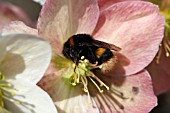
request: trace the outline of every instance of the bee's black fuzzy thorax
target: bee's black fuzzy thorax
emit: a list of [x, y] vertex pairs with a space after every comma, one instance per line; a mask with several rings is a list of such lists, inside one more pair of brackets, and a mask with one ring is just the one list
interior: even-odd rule
[[62, 51], [64, 56], [69, 59], [73, 61], [74, 63], [78, 64], [80, 60], [84, 60], [82, 58], [83, 55], [84, 59], [90, 60], [88, 61], [92, 64], [102, 65], [100, 64], [107, 63], [112, 57], [113, 59], [114, 55], [111, 50], [115, 50], [116, 51], [120, 50], [120, 48], [114, 45], [106, 43], [101, 41], [95, 40], [89, 35], [85, 34], [78, 34], [70, 37], [64, 44], [63, 51]]

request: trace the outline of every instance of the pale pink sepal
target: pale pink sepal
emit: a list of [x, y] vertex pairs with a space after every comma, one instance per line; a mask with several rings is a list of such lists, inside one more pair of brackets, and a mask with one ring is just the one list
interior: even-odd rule
[[118, 55], [117, 54], [118, 59], [118, 63], [114, 69], [114, 73], [128, 75], [135, 73], [141, 70], [149, 64], [154, 57], [158, 50], [159, 44], [161, 41], [163, 37], [164, 25], [164, 21], [163, 17], [159, 15], [159, 10], [157, 6], [147, 2], [137, 1], [128, 1], [124, 2], [121, 2], [117, 3], [106, 9], [101, 13], [97, 26], [94, 33], [94, 37], [95, 39], [104, 41], [110, 43], [114, 44], [122, 49]]
[[25, 25], [23, 22], [19, 21], [13, 21], [3, 27], [0, 33], [2, 35], [14, 34], [19, 33], [23, 33], [30, 34], [38, 36], [38, 32], [37, 29], [32, 28]]
[[38, 24], [37, 27], [40, 35], [45, 38], [49, 40], [52, 44], [51, 44], [53, 48], [57, 53], [61, 53], [63, 43], [70, 37], [75, 34], [82, 33], [91, 34], [93, 31], [95, 27], [98, 20], [99, 14], [99, 10], [98, 5], [96, 0], [83, 0], [85, 1], [79, 0], [47, 0], [42, 9], [38, 20]]
[[[130, 1], [135, 1], [133, 0], [98, 0], [99, 7], [100, 11], [105, 10], [103, 9], [107, 8], [115, 3], [119, 2]], [[136, 0], [136, 1], [137, 1], [138, 0]]]

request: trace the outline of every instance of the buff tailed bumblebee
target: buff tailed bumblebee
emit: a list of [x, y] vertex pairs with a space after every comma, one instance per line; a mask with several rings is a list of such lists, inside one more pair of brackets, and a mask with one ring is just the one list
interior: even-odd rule
[[[118, 47], [112, 44], [111, 44], [97, 40], [93, 39], [92, 36], [91, 36], [87, 34], [78, 34], [70, 37], [64, 44], [63, 50], [62, 52], [65, 57], [71, 60], [77, 65], [78, 65], [79, 61], [85, 59], [88, 59], [90, 64], [98, 66], [102, 64], [102, 69], [103, 71], [107, 71], [112, 67], [114, 66], [117, 60], [116, 61], [116, 57], [111, 50], [118, 51], [122, 49]], [[83, 59], [82, 58], [83, 55]]]

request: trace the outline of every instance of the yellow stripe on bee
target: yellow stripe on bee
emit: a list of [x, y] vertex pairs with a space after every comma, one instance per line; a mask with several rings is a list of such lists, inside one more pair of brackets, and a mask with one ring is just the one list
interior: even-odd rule
[[74, 46], [74, 39], [75, 38], [71, 37], [69, 42], [70, 44], [70, 46]]
[[99, 48], [95, 51], [95, 56], [96, 54], [97, 58], [101, 58], [100, 57], [105, 51], [105, 49], [103, 48]]

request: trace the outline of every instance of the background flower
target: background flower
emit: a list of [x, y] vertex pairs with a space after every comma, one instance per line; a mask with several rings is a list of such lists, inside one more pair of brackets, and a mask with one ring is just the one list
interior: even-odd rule
[[[49, 64], [51, 56], [51, 50], [50, 46], [47, 41], [32, 35], [14, 34], [16, 35], [10, 35], [0, 36], [0, 72], [5, 76], [5, 80], [11, 84], [16, 90], [8, 90], [13, 93], [11, 94], [15, 93], [15, 95], [11, 96], [7, 95], [8, 99], [3, 99], [5, 100], [5, 107], [10, 111], [16, 113], [26, 113], [24, 112], [30, 113], [34, 112], [39, 113], [39, 112], [44, 113], [53, 113], [57, 112], [56, 109], [53, 104], [51, 99], [46, 92], [45, 92], [38, 87], [37, 88], [36, 84], [42, 77], [45, 71]], [[17, 100], [13, 102], [12, 102], [8, 100], [9, 99], [13, 100]], [[20, 104], [16, 104], [15, 102], [20, 102]], [[45, 49], [41, 52], [39, 51], [43, 49]], [[1, 91], [3, 91], [2, 88]]]
[[33, 26], [33, 24], [30, 19], [22, 9], [16, 6], [9, 3], [0, 3], [0, 28], [5, 24], [9, 23], [11, 21], [18, 20], [23, 21], [26, 25], [31, 26]]
[[159, 5], [160, 9], [160, 13], [164, 16], [165, 20], [165, 27], [164, 36], [163, 40], [159, 49], [159, 51], [157, 55], [154, 60], [147, 68], [151, 74], [154, 82], [153, 82], [155, 94], [160, 94], [165, 92], [169, 90], [170, 86], [169, 81], [170, 75], [168, 67], [170, 66], [170, 60], [169, 56], [170, 52], [170, 2], [165, 0], [161, 1], [157, 1], [153, 0], [150, 2], [152, 2]]

